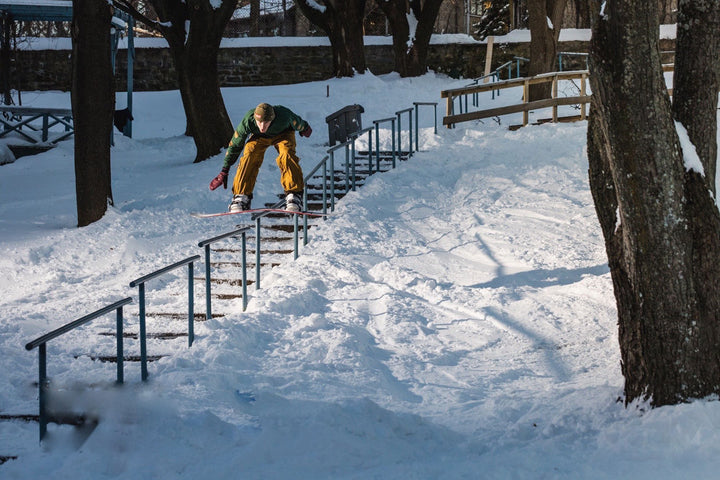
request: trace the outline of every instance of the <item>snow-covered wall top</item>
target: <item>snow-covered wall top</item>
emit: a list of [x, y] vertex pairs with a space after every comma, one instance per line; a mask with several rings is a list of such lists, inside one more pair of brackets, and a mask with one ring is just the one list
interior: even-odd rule
[[[329, 39], [325, 37], [281, 37], [262, 37], [224, 38], [220, 48], [286, 47], [291, 46], [330, 46]], [[28, 38], [17, 47], [22, 49], [45, 50], [71, 50], [71, 40], [67, 38]], [[431, 44], [460, 44], [471, 43], [484, 44], [487, 40], [479, 41], [466, 34], [436, 34], [431, 37]], [[530, 41], [530, 31], [525, 29], [511, 31], [506, 35], [494, 37], [495, 43], [526, 43]], [[560, 37], [560, 42], [577, 41], [589, 41], [591, 33], [589, 29], [562, 29]], [[136, 48], [168, 48], [168, 43], [162, 38], [135, 37], [134, 42]], [[366, 46], [379, 45], [392, 45], [392, 37], [386, 36], [365, 36], [364, 41]], [[660, 29], [660, 39], [674, 39], [676, 31], [675, 25], [662, 25]], [[127, 42], [125, 38], [120, 43], [120, 48], [127, 48]]]

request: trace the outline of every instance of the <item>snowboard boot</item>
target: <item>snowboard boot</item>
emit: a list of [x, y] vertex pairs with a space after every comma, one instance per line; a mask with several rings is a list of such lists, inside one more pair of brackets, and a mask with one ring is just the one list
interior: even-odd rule
[[232, 201], [228, 207], [228, 211], [232, 213], [236, 213], [242, 211], [251, 209], [251, 196], [240, 194], [238, 195], [234, 195]]
[[291, 212], [298, 212], [302, 211], [303, 203], [302, 197], [302, 193], [288, 193], [286, 196], [286, 201], [285, 210]]

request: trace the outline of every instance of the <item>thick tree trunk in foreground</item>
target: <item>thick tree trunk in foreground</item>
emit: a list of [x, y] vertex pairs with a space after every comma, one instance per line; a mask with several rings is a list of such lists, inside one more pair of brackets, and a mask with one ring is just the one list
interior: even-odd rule
[[[593, 101], [588, 132], [588, 148], [590, 184], [605, 241], [618, 309], [620, 344], [626, 403], [639, 399], [649, 399], [654, 407], [720, 393], [720, 216], [708, 186], [715, 181], [702, 175], [700, 167], [687, 168], [677, 133], [661, 69], [657, 4], [640, 0], [609, 0], [593, 28], [590, 61]], [[676, 55], [694, 55], [698, 51], [678, 51]], [[717, 106], [717, 96], [711, 108]]]
[[114, 107], [114, 92], [110, 53], [110, 36], [111, 6], [106, 2], [91, 0], [73, 0], [72, 40], [72, 78], [71, 97], [74, 125], [74, 153], [78, 226], [85, 226], [102, 218], [112, 200], [110, 152]]

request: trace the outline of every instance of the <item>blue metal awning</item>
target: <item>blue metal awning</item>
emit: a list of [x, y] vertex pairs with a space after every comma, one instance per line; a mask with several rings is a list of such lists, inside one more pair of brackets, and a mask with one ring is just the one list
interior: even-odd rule
[[72, 1], [62, 0], [0, 0], [0, 12], [8, 14], [13, 20], [20, 21], [72, 21]]

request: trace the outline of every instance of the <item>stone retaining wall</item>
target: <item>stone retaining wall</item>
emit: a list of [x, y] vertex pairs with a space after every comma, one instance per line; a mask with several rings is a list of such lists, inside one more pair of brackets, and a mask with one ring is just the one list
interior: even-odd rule
[[[217, 58], [221, 87], [289, 84], [325, 80], [333, 76], [331, 50], [329, 46], [284, 46], [272, 47], [223, 48]], [[69, 50], [27, 50], [15, 52], [11, 84], [22, 91], [45, 90], [56, 90], [69, 91], [71, 87], [71, 59]], [[472, 78], [481, 76], [484, 71], [486, 45], [482, 43], [449, 43], [431, 45], [429, 49], [428, 66], [431, 70], [458, 78]], [[174, 90], [178, 88], [171, 55], [167, 48], [136, 48], [136, 56], [134, 64], [134, 91]], [[367, 45], [365, 49], [367, 66], [373, 74], [379, 75], [393, 72], [394, 59], [391, 45]], [[527, 58], [529, 54], [529, 43], [499, 44], [494, 45], [493, 66], [500, 65], [517, 55]], [[117, 91], [126, 91], [126, 50], [120, 50], [116, 61], [117, 69]], [[587, 52], [587, 42], [561, 42], [558, 51]], [[585, 69], [584, 59], [576, 58], [571, 64], [565, 63], [564, 69]], [[664, 45], [662, 49], [672, 49], [671, 45]]]

